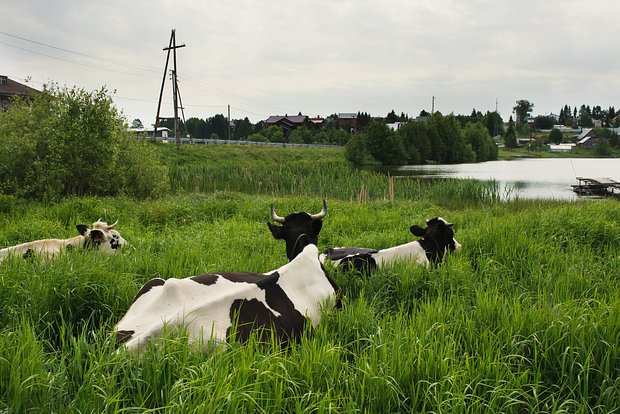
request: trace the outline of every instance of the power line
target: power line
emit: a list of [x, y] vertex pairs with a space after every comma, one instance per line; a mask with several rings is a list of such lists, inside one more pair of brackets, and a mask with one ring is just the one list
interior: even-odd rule
[[110, 63], [117, 65], [127, 66], [126, 67], [145, 71], [155, 73], [159, 73], [153, 69], [146, 67], [130, 63], [108, 59], [103, 58], [92, 55], [86, 54], [81, 52], [75, 51], [60, 47], [29, 39], [8, 33], [1, 31], [0, 30], [0, 34], [31, 43], [43, 46], [64, 52], [75, 55], [85, 57]]

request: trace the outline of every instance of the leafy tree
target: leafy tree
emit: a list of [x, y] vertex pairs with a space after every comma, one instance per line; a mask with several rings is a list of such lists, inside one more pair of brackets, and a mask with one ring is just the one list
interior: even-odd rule
[[606, 138], [599, 138], [599, 139], [596, 145], [595, 150], [596, 154], [600, 156], [606, 156], [611, 155], [611, 148], [609, 142]]
[[534, 120], [534, 128], [539, 130], [544, 129], [544, 130], [551, 129], [553, 128], [554, 122], [554, 118], [550, 116], [537, 116]]
[[272, 125], [263, 130], [261, 133], [266, 139], [269, 142], [285, 142], [284, 139], [284, 133], [281, 128], [275, 125]]
[[399, 122], [399, 118], [396, 114], [394, 110], [392, 110], [392, 111], [388, 113], [385, 119], [385, 122], [389, 124], [390, 123], [392, 123]]
[[481, 123], [469, 123], [463, 130], [463, 135], [475, 153], [475, 161], [479, 162], [497, 159], [498, 154], [497, 147], [491, 136], [489, 134], [487, 129]]
[[217, 114], [210, 118], [206, 121], [207, 125], [207, 136], [212, 136], [213, 134], [217, 134], [217, 136], [223, 139], [228, 138], [228, 118], [221, 114]]
[[358, 112], [357, 118], [357, 122], [358, 130], [363, 130], [370, 122], [372, 118], [371, 117], [368, 113], [364, 112], [365, 113]]
[[131, 124], [131, 127], [134, 128], [142, 128], [144, 127], [142, 121], [139, 119], [134, 119]]
[[558, 144], [562, 143], [563, 139], [563, 135], [561, 131], [557, 128], [553, 128], [550, 132], [549, 137], [549, 141]]
[[403, 145], [399, 135], [395, 134], [384, 122], [372, 121], [365, 130], [366, 136], [366, 146], [369, 154], [384, 165], [401, 165], [406, 159]]
[[433, 155], [435, 162], [450, 164], [468, 162], [473, 162], [475, 159], [475, 153], [465, 141], [459, 123], [453, 115], [444, 117], [441, 113], [437, 112], [428, 119], [427, 124], [431, 137], [431, 146]]
[[490, 136], [494, 137], [500, 135], [504, 135], [504, 126], [503, 121], [500, 115], [496, 112], [491, 112], [487, 111], [487, 112], [484, 116], [483, 120], [486, 127]]
[[504, 141], [507, 148], [517, 148], [517, 139], [514, 122], [512, 116], [509, 119], [509, 123], [508, 127]]
[[517, 127], [518, 127], [524, 124], [527, 118], [533, 109], [535, 105], [527, 100], [522, 99], [516, 101], [516, 105], [512, 108], [516, 115], [516, 123]]
[[352, 165], [356, 166], [360, 166], [364, 164], [368, 156], [368, 154], [364, 140], [364, 134], [357, 134], [346, 143], [345, 148], [345, 157]]
[[204, 138], [208, 137], [207, 132], [207, 125], [205, 121], [196, 117], [192, 117], [186, 120], [186, 127], [189, 135], [195, 138]]
[[8, 111], [0, 112], [0, 189], [5, 193], [32, 198], [50, 200], [65, 196], [102, 195], [125, 194], [138, 197], [163, 194], [169, 186], [167, 168], [157, 161], [157, 157], [146, 144], [139, 143], [127, 129], [127, 124], [113, 105], [112, 100], [105, 88], [88, 93], [82, 89], [66, 89], [53, 84], [44, 86], [44, 92], [26, 101], [18, 101]]
[[239, 119], [234, 121], [233, 135], [234, 139], [239, 140], [245, 139], [247, 136], [251, 135], [253, 130], [253, 126], [249, 119], [246, 117], [243, 119]]
[[401, 136], [407, 157], [406, 163], [412, 165], [425, 163], [431, 159], [431, 145], [426, 123], [412, 122], [408, 122], [399, 129], [397, 133]]

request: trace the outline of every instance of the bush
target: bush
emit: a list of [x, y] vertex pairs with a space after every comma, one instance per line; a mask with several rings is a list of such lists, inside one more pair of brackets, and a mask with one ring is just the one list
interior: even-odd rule
[[87, 92], [82, 89], [69, 89], [53, 85], [44, 87], [44, 91], [27, 100], [16, 100], [10, 110], [0, 113], [0, 192], [22, 197], [47, 200], [73, 195], [108, 195], [125, 194], [138, 197], [143, 197], [163, 193], [169, 187], [166, 169], [146, 146], [134, 139], [127, 130], [126, 123], [114, 106], [105, 88], [92, 92]]

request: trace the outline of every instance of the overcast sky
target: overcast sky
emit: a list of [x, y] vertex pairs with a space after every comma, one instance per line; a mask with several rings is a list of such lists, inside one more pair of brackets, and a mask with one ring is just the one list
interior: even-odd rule
[[[616, 0], [387, 0], [237, 0], [215, 1], [181, 0], [20, 0], [4, 0], [1, 5], [0, 48], [0, 73], [21, 82], [28, 77], [36, 89], [51, 81], [92, 91], [105, 85], [128, 120], [140, 118], [146, 126], [154, 122], [165, 62], [172, 28], [176, 30], [177, 44], [187, 45], [177, 51], [179, 88], [186, 117], [208, 118], [218, 113], [225, 114], [230, 104], [232, 118], [248, 117], [254, 123], [269, 116], [301, 113], [311, 116], [360, 111], [383, 117], [392, 109], [415, 117], [422, 110], [431, 111], [434, 96], [434, 109], [445, 114], [470, 114], [473, 108], [484, 113], [497, 109], [506, 122], [517, 100], [526, 99], [534, 104], [533, 115], [557, 114], [562, 106], [598, 105], [620, 109], [620, 2]], [[171, 84], [167, 75], [161, 117], [173, 116]]]

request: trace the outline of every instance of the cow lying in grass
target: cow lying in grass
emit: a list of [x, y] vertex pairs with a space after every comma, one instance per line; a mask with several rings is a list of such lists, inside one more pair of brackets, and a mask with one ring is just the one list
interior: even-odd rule
[[[315, 240], [326, 212], [325, 204], [320, 214], [294, 213], [280, 220], [282, 227], [268, 223], [275, 239], [285, 239], [287, 252], [290, 262], [275, 270], [263, 274], [250, 272], [216, 272], [180, 279], [172, 278], [165, 280], [160, 278], [152, 279], [140, 289], [128, 311], [115, 327], [117, 343], [123, 343], [129, 350], [142, 350], [150, 340], [160, 337], [165, 329], [181, 328], [187, 332], [190, 340], [202, 340], [205, 346], [218, 345], [232, 338], [244, 342], [256, 331], [261, 340], [266, 340], [272, 334], [284, 343], [298, 338], [304, 330], [307, 322], [315, 326], [320, 322], [322, 305], [338, 306], [337, 287], [318, 260], [318, 251]], [[272, 207], [272, 216], [278, 218]]]
[[421, 239], [416, 241], [380, 250], [368, 248], [347, 248], [343, 247], [327, 249], [320, 257], [322, 263], [327, 259], [331, 260], [335, 266], [339, 266], [344, 270], [353, 269], [370, 274], [375, 268], [380, 267], [399, 261], [413, 261], [426, 266], [442, 261], [446, 253], [458, 251], [461, 247], [454, 237], [453, 224], [447, 222], [441, 216], [426, 221], [426, 229], [416, 225], [410, 227], [410, 232]]
[[75, 249], [89, 249], [112, 253], [126, 244], [126, 241], [114, 227], [117, 223], [109, 225], [101, 221], [94, 222], [90, 230], [85, 224], [76, 225], [79, 235], [68, 239], [46, 239], [33, 241], [1, 249], [0, 252], [0, 261], [11, 255], [26, 257], [34, 256], [48, 259], [66, 250]]

